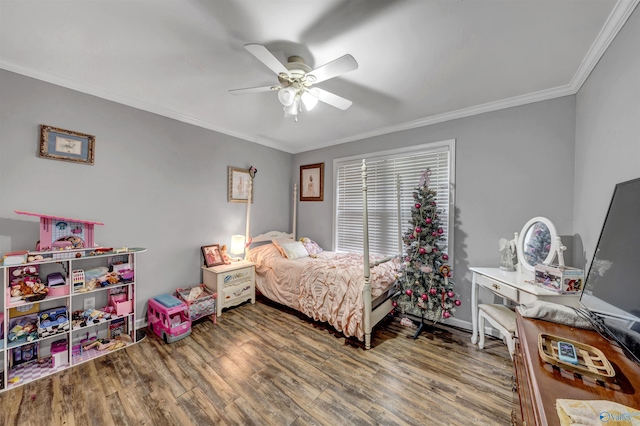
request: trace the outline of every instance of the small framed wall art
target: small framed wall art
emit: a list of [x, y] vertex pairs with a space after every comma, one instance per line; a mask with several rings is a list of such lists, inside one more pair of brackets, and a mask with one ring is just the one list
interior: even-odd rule
[[95, 136], [53, 127], [45, 125], [41, 125], [39, 153], [40, 157], [45, 158], [72, 162], [93, 165], [95, 154]]
[[204, 260], [206, 267], [218, 266], [224, 264], [224, 260], [221, 252], [219, 244], [214, 244], [207, 246], [202, 246], [201, 249], [203, 254]]
[[319, 164], [304, 165], [300, 167], [300, 201], [323, 201], [324, 189], [324, 163], [317, 163]]
[[251, 199], [253, 204], [253, 186], [251, 180], [250, 169], [245, 169], [233, 167], [228, 167], [228, 202], [246, 203], [249, 196], [249, 190], [251, 193]]

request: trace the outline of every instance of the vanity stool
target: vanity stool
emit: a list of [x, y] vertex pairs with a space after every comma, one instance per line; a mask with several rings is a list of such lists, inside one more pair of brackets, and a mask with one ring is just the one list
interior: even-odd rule
[[479, 340], [478, 345], [480, 349], [484, 349], [485, 332], [484, 334], [485, 320], [489, 322], [493, 327], [500, 331], [502, 337], [507, 345], [511, 359], [513, 359], [513, 355], [515, 348], [516, 313], [505, 305], [497, 304], [478, 304]]

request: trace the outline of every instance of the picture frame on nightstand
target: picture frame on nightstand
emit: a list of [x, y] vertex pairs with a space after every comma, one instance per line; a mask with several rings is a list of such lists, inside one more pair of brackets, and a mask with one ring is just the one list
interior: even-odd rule
[[206, 267], [211, 267], [225, 264], [224, 263], [224, 260], [221, 252], [219, 244], [215, 244], [207, 246], [202, 246], [201, 248], [204, 259], [204, 263]]

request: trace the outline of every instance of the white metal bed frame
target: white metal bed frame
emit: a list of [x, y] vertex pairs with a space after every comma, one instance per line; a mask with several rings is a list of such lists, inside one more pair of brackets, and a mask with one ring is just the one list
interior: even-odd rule
[[[401, 255], [402, 251], [400, 194], [400, 183], [398, 177], [396, 182], [397, 196], [398, 234], [398, 254], [386, 257], [377, 261], [371, 262], [369, 256], [368, 205], [367, 169], [365, 160], [362, 160], [362, 175], [363, 231], [363, 257], [364, 261], [363, 312], [365, 342], [365, 349], [370, 349], [372, 328], [382, 320], [387, 314], [393, 310], [392, 299], [394, 295], [393, 287], [372, 301], [370, 278], [371, 274], [371, 268]], [[283, 237], [295, 239], [297, 220], [297, 185], [294, 184], [293, 195], [293, 215], [292, 232], [271, 231], [259, 235], [252, 239], [250, 233], [251, 192], [254, 179], [250, 179], [249, 197], [247, 201], [246, 222], [246, 247], [253, 243], [270, 241], [274, 239]]]

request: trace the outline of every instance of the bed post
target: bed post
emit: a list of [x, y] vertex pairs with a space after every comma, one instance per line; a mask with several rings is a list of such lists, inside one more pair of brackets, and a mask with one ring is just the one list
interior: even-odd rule
[[364, 316], [365, 349], [370, 349], [371, 345], [371, 333], [372, 329], [371, 324], [371, 312], [372, 306], [370, 276], [369, 251], [368, 218], [367, 181], [366, 163], [363, 158], [362, 165], [362, 172], [363, 216], [363, 243], [364, 279], [363, 294]]
[[293, 240], [296, 240], [297, 210], [297, 184], [294, 184], [293, 193], [293, 215], [292, 232]]
[[396, 174], [396, 180], [397, 202], [397, 212], [398, 234], [398, 256], [402, 256], [403, 249], [402, 240], [402, 234], [401, 211], [401, 187], [400, 176]]
[[245, 242], [245, 257], [246, 259], [247, 249], [250, 244], [250, 209], [252, 201], [252, 191], [253, 179], [254, 178], [250, 177], [249, 182], [249, 190], [247, 199], [246, 218]]

